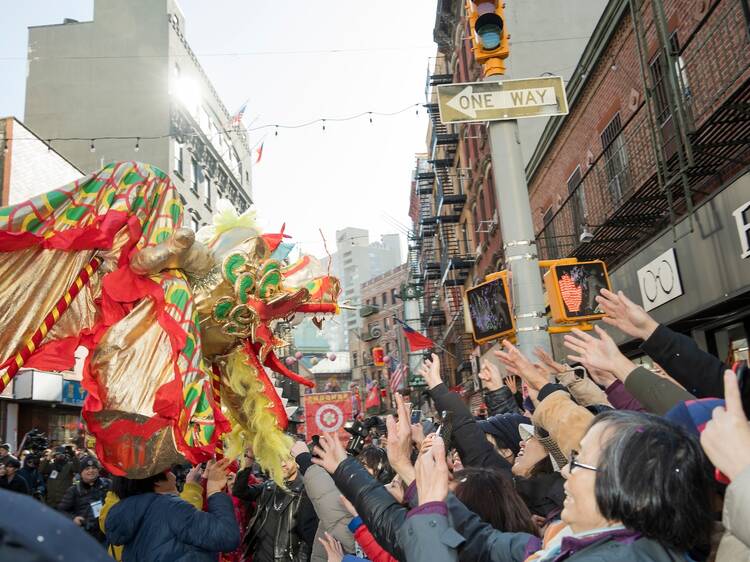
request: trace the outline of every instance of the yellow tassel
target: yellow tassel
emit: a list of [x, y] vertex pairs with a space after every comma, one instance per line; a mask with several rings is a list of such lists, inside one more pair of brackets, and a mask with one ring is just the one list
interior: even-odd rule
[[[233, 428], [230, 434], [225, 436], [226, 442], [226, 455], [229, 459], [241, 456], [244, 449], [251, 444], [257, 462], [267, 471], [275, 482], [283, 486], [284, 479], [281, 465], [282, 459], [289, 459], [292, 439], [279, 429], [274, 415], [270, 409], [271, 402], [263, 394], [263, 384], [259, 381], [254, 367], [248, 365], [248, 358], [244, 350], [236, 350], [228, 359], [226, 368], [230, 391], [235, 395], [225, 400], [222, 396], [222, 404], [228, 408], [226, 414]], [[238, 401], [240, 406], [236, 412]]]

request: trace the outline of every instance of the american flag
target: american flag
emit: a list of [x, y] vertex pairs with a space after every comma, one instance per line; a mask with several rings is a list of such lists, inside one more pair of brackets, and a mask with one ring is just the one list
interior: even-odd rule
[[408, 372], [408, 366], [404, 363], [399, 363], [392, 373], [390, 377], [390, 387], [392, 392], [396, 392], [402, 385], [405, 379]]
[[230, 121], [229, 126], [231, 128], [237, 127], [241, 124], [247, 104], [246, 101], [232, 117]]

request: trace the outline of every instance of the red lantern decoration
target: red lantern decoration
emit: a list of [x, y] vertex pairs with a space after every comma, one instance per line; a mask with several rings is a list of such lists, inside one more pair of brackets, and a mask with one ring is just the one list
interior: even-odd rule
[[385, 365], [384, 348], [382, 347], [373, 347], [372, 352], [373, 362], [375, 366], [381, 367]]

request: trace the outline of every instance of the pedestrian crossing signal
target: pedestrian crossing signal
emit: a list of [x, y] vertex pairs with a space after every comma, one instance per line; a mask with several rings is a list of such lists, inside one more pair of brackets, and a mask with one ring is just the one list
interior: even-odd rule
[[493, 275], [492, 279], [467, 290], [466, 295], [467, 306], [472, 328], [474, 341], [478, 344], [493, 340], [512, 334], [515, 330], [507, 273], [503, 271]]
[[606, 266], [603, 261], [598, 260], [587, 262], [581, 262], [569, 264], [552, 264], [544, 278], [551, 311], [552, 320], [557, 323], [566, 323], [600, 319], [604, 315], [595, 299], [603, 288], [611, 289]]

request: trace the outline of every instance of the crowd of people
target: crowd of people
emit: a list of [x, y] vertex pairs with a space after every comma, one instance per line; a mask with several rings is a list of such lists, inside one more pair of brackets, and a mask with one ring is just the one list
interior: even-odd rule
[[0, 488], [34, 496], [65, 515], [117, 561], [219, 560], [269, 562], [327, 562], [560, 561], [750, 561], [750, 425], [745, 413], [750, 405], [750, 382], [686, 337], [661, 325], [623, 295], [603, 290], [597, 299], [609, 325], [642, 342], [642, 349], [660, 368], [648, 369], [626, 358], [601, 326], [588, 333], [576, 330], [565, 336], [568, 360], [561, 364], [540, 348], [529, 358], [507, 340], [494, 355], [504, 369], [489, 360], [480, 370], [489, 415], [483, 419], [473, 416], [463, 399], [443, 383], [438, 355], [424, 362], [421, 371], [439, 418], [414, 424], [409, 404], [396, 394], [396, 414], [387, 418], [385, 435], [353, 453], [336, 435], [324, 434], [311, 445], [296, 439], [283, 463], [283, 483], [267, 478], [248, 449], [243, 460], [226, 459], [192, 467], [180, 483], [177, 469], [139, 480], [103, 477], [99, 463], [92, 454], [56, 450], [40, 460], [29, 454], [21, 461], [10, 454], [9, 447], [0, 448]]

